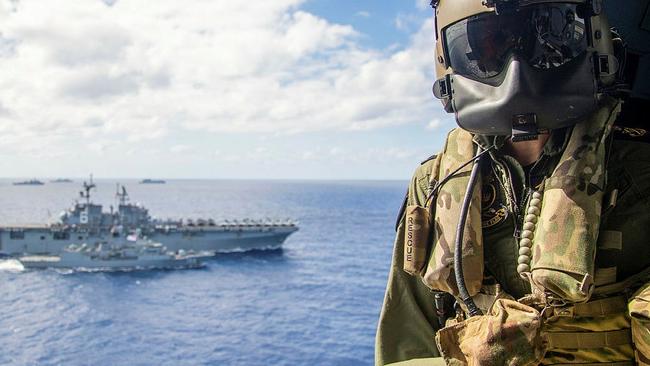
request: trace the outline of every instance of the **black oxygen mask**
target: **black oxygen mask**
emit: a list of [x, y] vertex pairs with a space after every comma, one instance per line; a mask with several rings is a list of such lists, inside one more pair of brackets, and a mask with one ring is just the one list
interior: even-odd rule
[[453, 73], [436, 82], [434, 93], [437, 97], [450, 99], [448, 105], [455, 114], [458, 126], [475, 134], [513, 136], [514, 141], [535, 138], [540, 132], [569, 126], [596, 109], [598, 87], [588, 42], [588, 26], [579, 13], [579, 4], [542, 3], [498, 14], [491, 12], [470, 17], [450, 25], [443, 30], [443, 39], [446, 56]]

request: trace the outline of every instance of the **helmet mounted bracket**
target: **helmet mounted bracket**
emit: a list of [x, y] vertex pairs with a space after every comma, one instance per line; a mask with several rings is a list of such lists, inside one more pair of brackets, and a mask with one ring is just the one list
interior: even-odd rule
[[527, 114], [518, 114], [513, 116], [512, 122], [512, 126], [511, 141], [514, 142], [524, 141], [537, 140], [540, 133], [537, 122], [537, 115], [533, 113]]
[[441, 100], [443, 105], [446, 112], [449, 113], [453, 112], [453, 108], [451, 102], [453, 92], [452, 85], [452, 78], [450, 74], [446, 74], [444, 77], [439, 79], [434, 82], [432, 90], [435, 97]]
[[487, 7], [495, 9], [496, 14], [501, 14], [505, 12], [511, 12], [517, 9], [521, 5], [519, 0], [486, 0], [482, 3]]

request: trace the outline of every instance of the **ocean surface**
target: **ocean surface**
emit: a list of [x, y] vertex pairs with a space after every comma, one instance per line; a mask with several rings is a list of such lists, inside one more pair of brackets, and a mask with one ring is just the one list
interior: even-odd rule
[[[292, 218], [299, 221], [300, 230], [288, 238], [282, 250], [221, 254], [208, 261], [206, 268], [193, 270], [105, 273], [59, 272], [53, 270], [21, 270], [11, 261], [0, 261], [0, 365], [371, 365], [373, 361], [374, 336], [390, 263], [395, 220], [407, 183], [391, 181], [248, 181], [172, 180], [163, 185], [141, 185], [132, 180], [123, 180], [133, 201], [144, 204], [153, 216], [226, 219], [239, 218]], [[0, 224], [45, 222], [55, 218], [79, 196], [80, 181], [39, 186], [12, 186], [10, 180], [0, 180]], [[107, 207], [115, 202], [115, 180], [99, 180], [92, 200]]]

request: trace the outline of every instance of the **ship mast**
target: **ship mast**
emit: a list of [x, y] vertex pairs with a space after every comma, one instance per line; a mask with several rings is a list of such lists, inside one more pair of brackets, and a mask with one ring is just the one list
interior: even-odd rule
[[93, 188], [97, 187], [96, 186], [93, 181], [93, 176], [91, 173], [90, 178], [90, 183], [88, 183], [84, 181], [83, 184], [84, 191], [81, 191], [80, 194], [82, 198], [86, 199], [86, 206], [90, 205], [90, 192]]
[[120, 190], [120, 185], [118, 184], [117, 188], [116, 197], [117, 197], [119, 201], [119, 205], [126, 205], [129, 199], [128, 193], [127, 192], [125, 186], [122, 185], [121, 188], [121, 193]]

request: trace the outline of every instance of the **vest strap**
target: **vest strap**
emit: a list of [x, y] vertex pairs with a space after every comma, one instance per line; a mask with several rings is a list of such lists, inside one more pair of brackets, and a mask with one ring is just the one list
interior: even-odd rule
[[[554, 315], [562, 317], [568, 316], [571, 317], [600, 317], [617, 314], [625, 313], [627, 309], [627, 302], [625, 296], [617, 296], [613, 297], [590, 301], [590, 302], [578, 304], [564, 308], [554, 308]], [[579, 333], [583, 335], [587, 333]]]
[[621, 361], [617, 362], [613, 362], [595, 363], [561, 363], [549, 364], [546, 366], [633, 366], [637, 365], [634, 362], [630, 361]]
[[623, 281], [612, 284], [598, 287], [594, 290], [593, 295], [601, 295], [614, 294], [628, 289], [632, 289], [639, 285], [644, 283], [650, 280], [650, 267], [648, 267], [640, 272], [636, 274], [629, 277]]
[[622, 231], [602, 230], [599, 233], [597, 244], [599, 249], [604, 250], [622, 250]]
[[602, 286], [610, 284], [616, 283], [617, 273], [617, 267], [613, 267], [601, 268], [596, 268], [594, 276], [594, 285], [598, 287], [598, 286]]
[[546, 333], [549, 344], [549, 349], [589, 349], [627, 345], [631, 345], [632, 341], [630, 328], [621, 330], [602, 332], [552, 332]]

